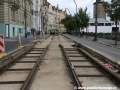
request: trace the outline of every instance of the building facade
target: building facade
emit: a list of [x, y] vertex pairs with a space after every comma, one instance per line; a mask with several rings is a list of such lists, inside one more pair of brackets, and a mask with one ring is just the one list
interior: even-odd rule
[[53, 8], [55, 7], [51, 6], [53, 5], [48, 2], [47, 7], [48, 5], [48, 20], [47, 27], [48, 25], [48, 30], [50, 30], [56, 27], [54, 25], [55, 20], [55, 16], [54, 18], [55, 14]]
[[[106, 18], [106, 14], [103, 6], [103, 0], [97, 0], [97, 18]], [[94, 11], [93, 14], [93, 18], [96, 18], [96, 2], [92, 5], [94, 6], [93, 11]]]
[[48, 23], [47, 24], [48, 30], [55, 29], [61, 30], [59, 31], [61, 32], [65, 31], [64, 25], [60, 24], [60, 22], [64, 17], [65, 19], [65, 11], [59, 9], [58, 4], [57, 7], [53, 6], [51, 6], [53, 5], [48, 2], [47, 6], [48, 10], [47, 14], [48, 18]]
[[30, 32], [31, 30], [31, 0], [26, 0], [26, 3], [25, 0], [2, 0], [0, 3], [0, 34], [2, 34], [7, 38], [11, 37], [15, 37], [19, 35], [19, 32], [23, 37], [25, 34], [25, 18], [24, 20], [25, 16], [25, 2], [26, 4], [26, 20], [27, 32]]
[[[66, 17], [66, 12], [62, 10], [60, 10], [60, 21]], [[61, 33], [66, 32], [66, 29], [64, 25], [62, 24], [60, 24], [60, 27]]]
[[[115, 22], [106, 20], [105, 18], [98, 18], [98, 21], [99, 23], [97, 27], [97, 32], [100, 33], [112, 33], [116, 27], [115, 24]], [[95, 32], [95, 28], [94, 21], [95, 23], [95, 18], [90, 18], [89, 23], [89, 25], [87, 29], [89, 30], [86, 32]], [[117, 26], [119, 28], [119, 25], [120, 23], [118, 23]], [[120, 29], [119, 29], [119, 30], [120, 30]]]

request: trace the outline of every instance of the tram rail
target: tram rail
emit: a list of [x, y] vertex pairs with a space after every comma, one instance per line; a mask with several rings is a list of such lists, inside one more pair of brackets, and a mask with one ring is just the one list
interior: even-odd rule
[[[80, 78], [84, 77], [88, 78], [89, 77], [95, 78], [93, 77], [97, 78], [96, 77], [98, 78], [100, 77], [103, 78], [101, 77], [108, 78], [111, 82], [115, 82], [115, 85], [116, 83], [119, 87], [120, 85], [120, 76], [116, 73], [113, 72], [109, 69], [103, 66], [102, 62], [101, 64], [98, 58], [93, 56], [86, 51], [82, 48], [64, 48], [64, 46], [63, 45], [59, 45], [63, 53], [64, 57], [65, 57], [69, 72], [70, 72], [71, 76], [72, 79], [75, 87], [77, 87], [77, 90], [85, 90], [83, 89], [78, 89], [78, 87], [83, 87], [83, 86], [82, 82], [86, 82], [85, 81], [81, 81]], [[87, 72], [79, 72], [79, 73], [74, 69], [79, 69], [82, 68], [82, 70], [91, 68], [95, 68], [96, 70], [95, 69], [95, 73], [97, 69], [97, 72], [100, 72], [100, 74], [90, 74]], [[92, 64], [88, 65], [84, 64], [79, 64], [79, 62], [89, 62]], [[72, 59], [71, 58], [71, 57], [75, 59], [74, 60]], [[79, 57], [82, 59], [77, 59]], [[83, 59], [84, 58], [86, 59]], [[77, 64], [74, 64], [75, 63]]]

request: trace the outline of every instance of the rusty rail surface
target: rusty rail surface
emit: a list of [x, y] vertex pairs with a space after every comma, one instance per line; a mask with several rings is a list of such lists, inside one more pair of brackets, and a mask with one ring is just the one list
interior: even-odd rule
[[[82, 85], [79, 77], [104, 77], [108, 78], [113, 82], [118, 85], [119, 88], [120, 85], [120, 74], [118, 73], [113, 72], [112, 70], [105, 67], [103, 63], [102, 64], [98, 57], [96, 57], [92, 55], [87, 51], [82, 48], [76, 47], [78, 48], [74, 47], [76, 48], [65, 48], [61, 45], [59, 45], [62, 50], [63, 53], [66, 60], [67, 65], [69, 68], [70, 73], [72, 77], [73, 83], [74, 81], [74, 85], [78, 87], [82, 87]], [[96, 75], [90, 74], [92, 75], [86, 74], [88, 73], [82, 75], [81, 73], [79, 76], [75, 70], [75, 68], [94, 68], [99, 69], [97, 70], [103, 74], [97, 75]], [[90, 65], [86, 66], [88, 65], [77, 65], [75, 66], [71, 63], [73, 62], [77, 62], [75, 63], [80, 62], [90, 62], [93, 64], [89, 66]], [[79, 60], [74, 60], [69, 58], [72, 57], [74, 57], [74, 59], [77, 57], [85, 57], [86, 59], [87, 60], [82, 60], [82, 59], [78, 61]], [[75, 55], [77, 54], [81, 54], [83, 56]], [[81, 90], [83, 90], [82, 88]], [[67, 52], [68, 51], [70, 52]], [[75, 51], [77, 52], [74, 52]], [[72, 55], [69, 55], [70, 54]]]
[[38, 61], [37, 62], [34, 66], [32, 70], [27, 78], [22, 86], [20, 90], [29, 90], [31, 84], [36, 74], [38, 69], [41, 64], [42, 60], [46, 53], [48, 49], [49, 45], [47, 45], [47, 46], [43, 52], [40, 56]]
[[[28, 46], [21, 48], [23, 49], [14, 50], [16, 51], [12, 52], [5, 56], [1, 58], [0, 59], [1, 60], [0, 65], [0, 71], [1, 75], [4, 71], [30, 71], [30, 73], [28, 73], [28, 75], [25, 81], [0, 81], [0, 84], [22, 84], [22, 88], [21, 86], [20, 90], [29, 90], [33, 80], [34, 80], [36, 74], [39, 68], [39, 66], [40, 66], [44, 56], [45, 56], [46, 53], [48, 49], [50, 44], [49, 44], [44, 48], [34, 48], [35, 46], [35, 44], [33, 44]], [[14, 64], [16, 63], [35, 63], [34, 67], [30, 68], [24, 68], [24, 69], [22, 68], [18, 68], [12, 69], [8, 68]], [[37, 58], [37, 61], [21, 61], [19, 60], [23, 58]], [[29, 51], [41, 51], [43, 52], [32, 53]], [[40, 56], [31, 56], [33, 53], [33, 55], [36, 54], [40, 54]], [[50, 36], [50, 35], [45, 38], [46, 39], [50, 37]], [[25, 56], [28, 54], [30, 54], [30, 56]]]
[[102, 55], [99, 53], [93, 50], [92, 50], [85, 46], [82, 46], [83, 49], [90, 53], [95, 55], [97, 57], [101, 59], [101, 60], [107, 62], [105, 63], [109, 63], [116, 68], [120, 69], [120, 65], [115, 61], [110, 59], [111, 58], [106, 57], [103, 55]]
[[108, 74], [108, 77], [114, 81], [120, 86], [120, 76], [117, 75], [117, 74], [106, 68], [100, 63], [99, 64], [99, 60], [93, 56], [83, 49], [82, 48], [78, 48], [79, 51], [83, 53], [88, 57], [94, 62], [103, 70]]
[[[30, 44], [32, 45], [28, 45], [24, 47], [21, 49], [14, 50], [14, 51], [10, 53], [5, 56], [4, 55], [1, 59], [0, 57], [0, 74], [1, 74], [15, 62], [21, 58], [22, 57], [33, 48], [36, 44]], [[47, 39], [51, 36], [49, 35], [44, 38]]]
[[81, 84], [77, 75], [74, 69], [73, 68], [71, 63], [69, 59], [63, 46], [61, 45], [58, 46], [61, 48], [61, 49], [66, 60], [66, 64], [67, 64], [69, 72], [73, 81], [74, 85], [76, 88], [76, 90], [85, 90], [83, 89], [78, 89], [78, 87], [82, 87], [82, 84]]
[[30, 45], [32, 46], [22, 48], [22, 49], [14, 51], [16, 52], [11, 53], [6, 56], [5, 56], [0, 59], [2, 62], [0, 64], [0, 74], [1, 74], [7, 69], [15, 62], [21, 58], [22, 57], [34, 47], [34, 45]]

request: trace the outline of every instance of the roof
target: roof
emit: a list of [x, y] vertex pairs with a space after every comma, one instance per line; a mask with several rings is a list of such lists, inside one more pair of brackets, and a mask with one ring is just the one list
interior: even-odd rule
[[[97, 3], [103, 3], [104, 0], [98, 0]], [[97, 2], [93, 3], [93, 4], [97, 4], [95, 3]]]
[[[112, 21], [109, 21], [104, 18], [97, 18], [97, 21], [102, 23], [107, 22], [112, 23]], [[95, 22], [95, 18], [90, 18], [89, 22], [94, 23]]]

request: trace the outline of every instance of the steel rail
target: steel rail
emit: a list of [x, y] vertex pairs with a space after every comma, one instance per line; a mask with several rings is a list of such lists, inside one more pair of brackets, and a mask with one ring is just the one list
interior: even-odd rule
[[90, 53], [95, 55], [103, 61], [107, 62], [108, 63], [109, 63], [116, 68], [120, 69], [120, 64], [119, 64], [115, 61], [114, 61], [111, 59], [101, 54], [96, 51], [92, 50], [87, 47], [82, 45], [82, 48], [87, 51], [90, 52]]
[[4, 61], [0, 66], [0, 74], [1, 74], [11, 66], [12, 64], [18, 60], [20, 60], [18, 59], [25, 55], [25, 53], [29, 52], [34, 46], [34, 45], [29, 46], [31, 47], [24, 48], [19, 51], [21, 52], [17, 52], [17, 53], [12, 55], [8, 57], [5, 57], [8, 59]]
[[115, 73], [114, 73], [110, 70], [106, 68], [100, 63], [98, 62], [99, 60], [95, 57], [90, 54], [86, 51], [81, 48], [79, 48], [77, 49], [83, 53], [92, 60], [99, 66], [106, 72], [107, 72], [109, 76], [108, 77], [113, 80], [120, 86], [120, 76], [119, 76]]
[[39, 68], [39, 66], [40, 66], [43, 59], [47, 51], [50, 44], [48, 45], [47, 46], [43, 52], [40, 56], [38, 61], [37, 62], [34, 66], [32, 70], [25, 81], [20, 90], [29, 90], [31, 84], [33, 80], [34, 79], [37, 72]]
[[[83, 48], [89, 52], [91, 53], [95, 53], [93, 54], [95, 55], [99, 58], [100, 58], [104, 61], [108, 63], [109, 63], [116, 68], [120, 69], [120, 64], [117, 64], [119, 63], [113, 60], [108, 57], [105, 56], [101, 54], [96, 51], [93, 50], [82, 44], [78, 42], [73, 40], [71, 41], [74, 41], [74, 43], [80, 44], [82, 48]], [[70, 38], [64, 35], [63, 34], [64, 37], [71, 40]]]
[[[24, 47], [21, 49], [15, 50], [15, 51], [8, 54], [9, 55], [4, 56], [1, 58], [0, 59], [1, 63], [0, 61], [0, 74], [1, 74], [11, 66], [12, 66], [12, 64], [18, 60], [20, 60], [18, 59], [25, 55], [25, 53], [29, 52], [35, 45], [36, 44], [32, 44], [32, 45]], [[50, 36], [49, 34], [46, 38], [45, 36], [45, 39], [49, 38]]]
[[78, 87], [82, 87], [82, 84], [81, 84], [77, 75], [75, 72], [74, 68], [73, 68], [71, 63], [68, 57], [64, 47], [63, 46], [59, 44], [59, 46], [61, 49], [66, 60], [66, 63], [68, 67], [69, 72], [71, 75], [71, 77], [73, 81], [74, 85], [75, 86], [77, 90], [85, 90], [83, 89], [78, 89]]

